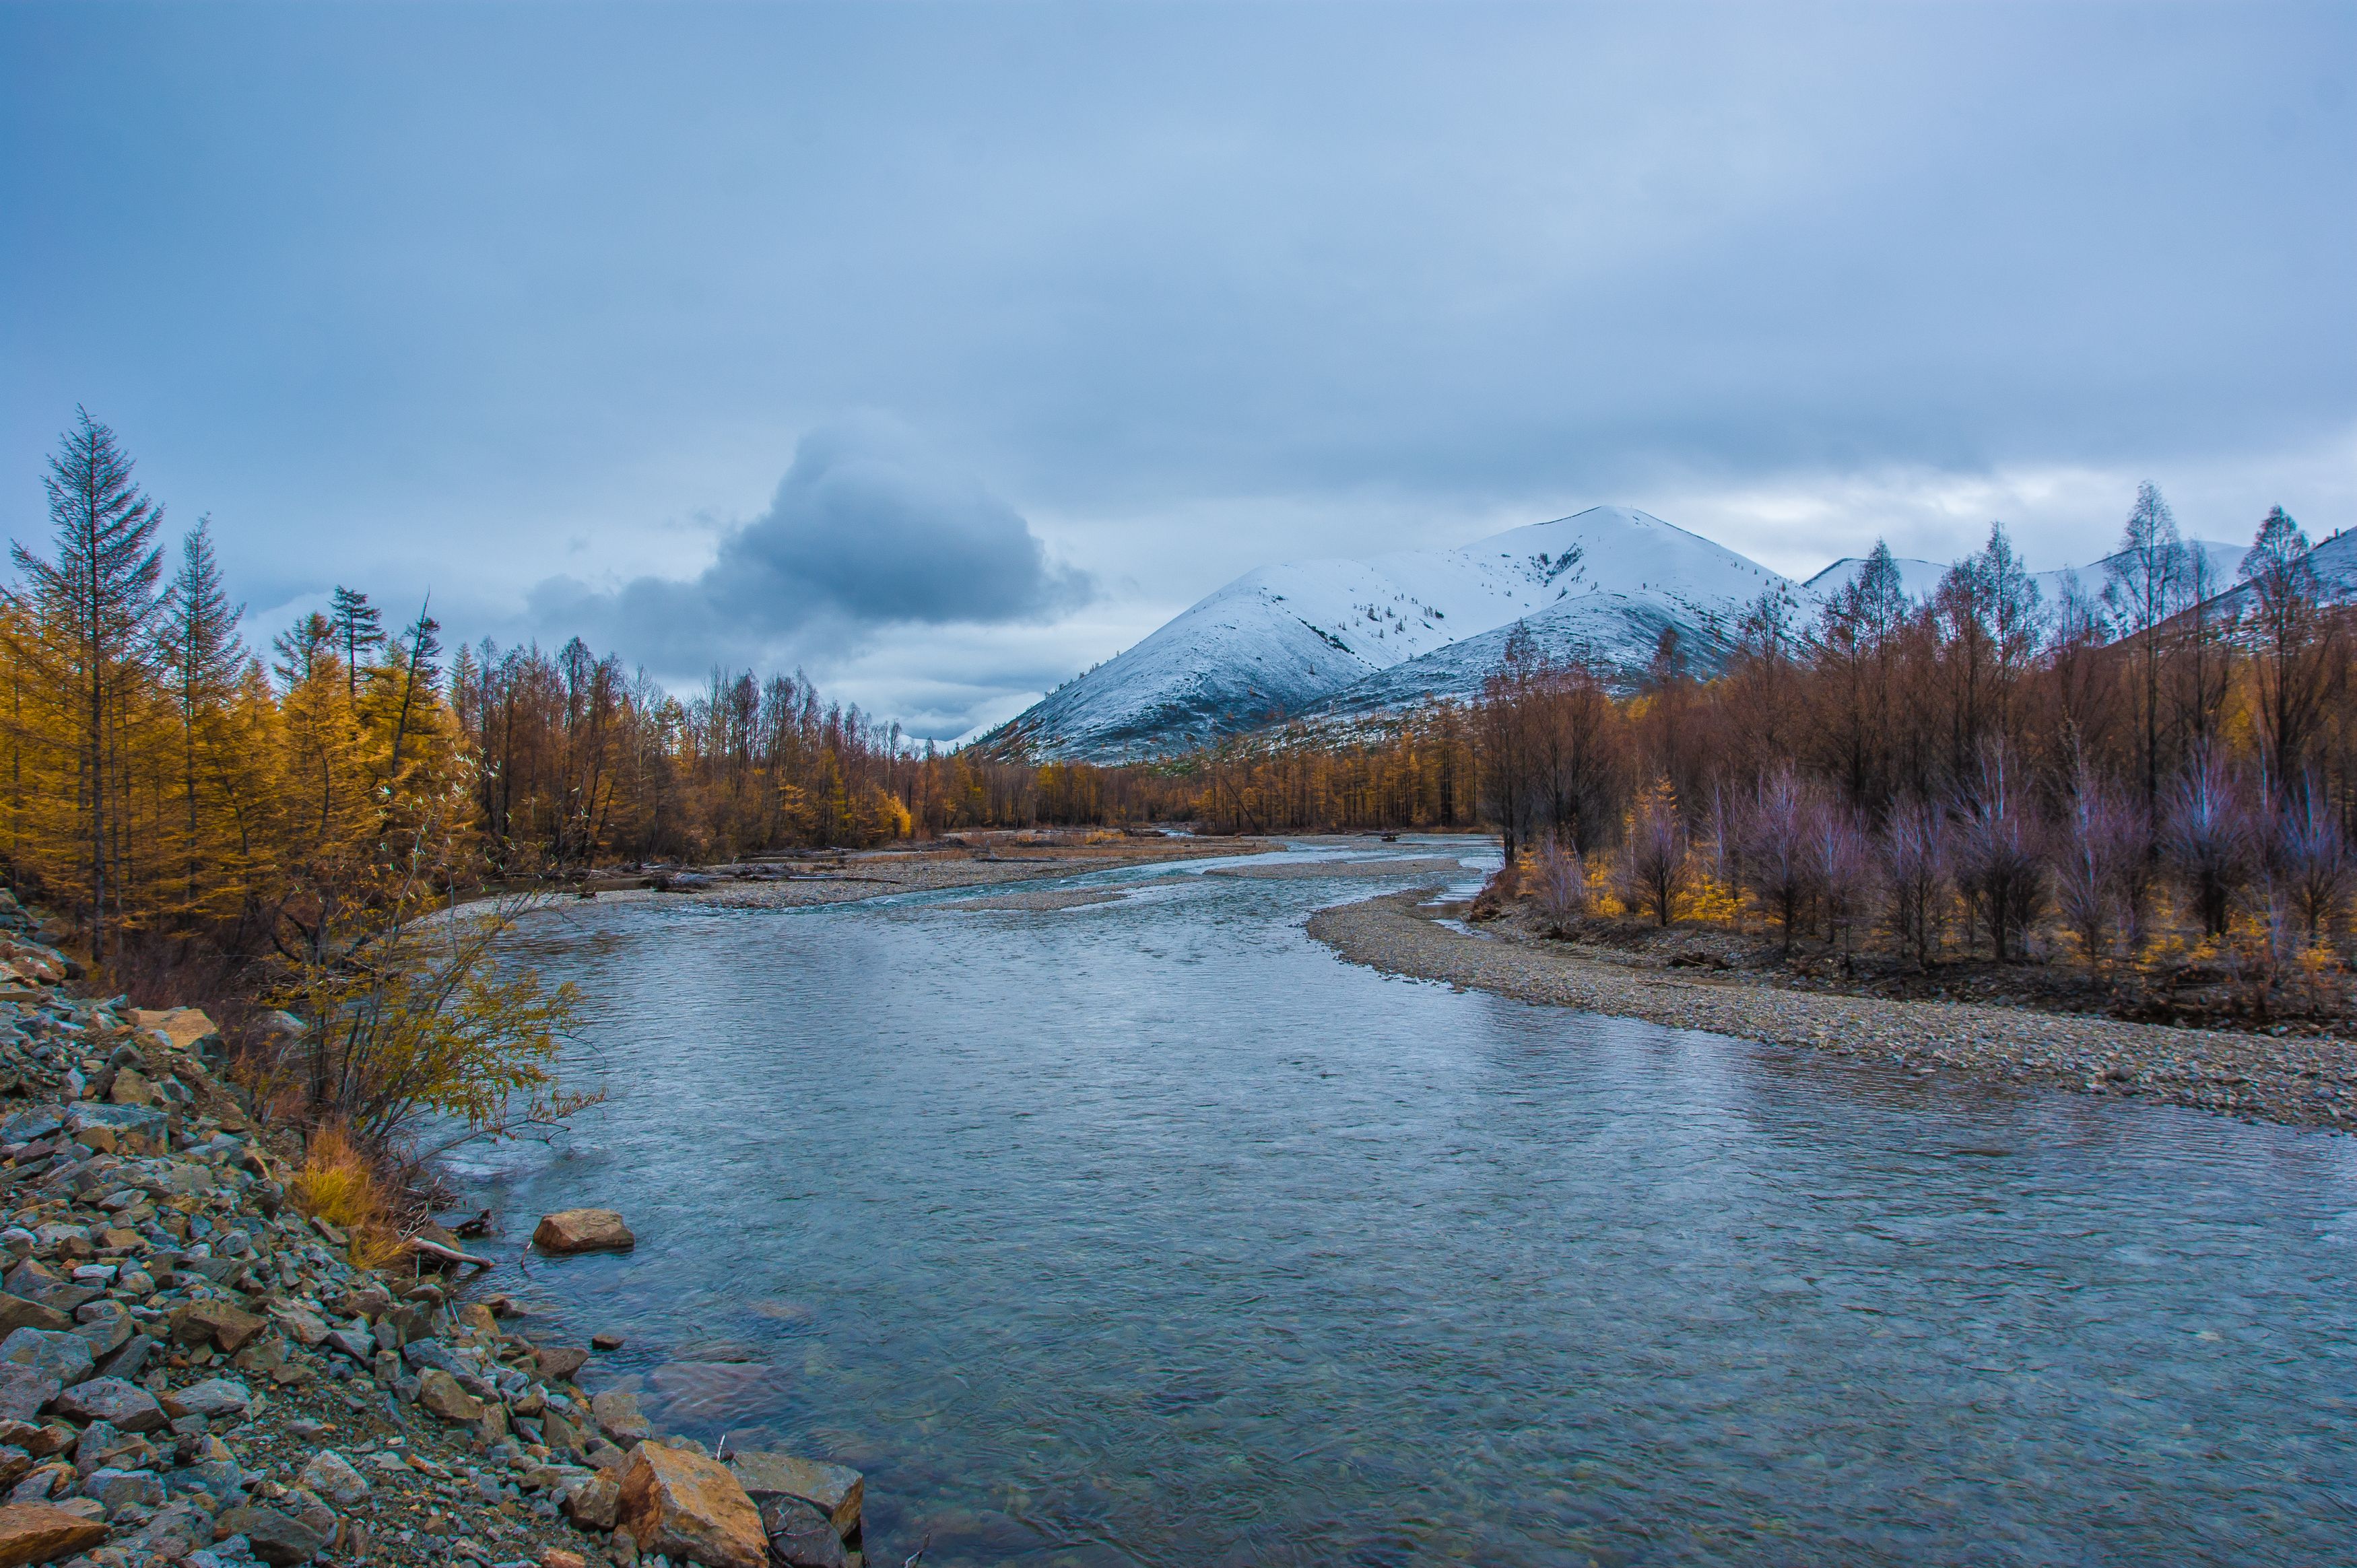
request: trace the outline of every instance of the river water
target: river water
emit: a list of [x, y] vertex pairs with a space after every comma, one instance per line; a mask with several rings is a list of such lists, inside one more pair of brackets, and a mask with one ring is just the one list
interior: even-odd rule
[[[1383, 977], [1338, 961], [1300, 929], [1314, 908], [1383, 890], [1382, 880], [1212, 875], [1200, 864], [1060, 883], [1147, 883], [1114, 902], [1046, 912], [954, 908], [973, 892], [789, 911], [673, 901], [604, 904], [536, 918], [520, 945], [548, 972], [580, 983], [594, 1017], [574, 1067], [612, 1095], [554, 1148], [512, 1147], [469, 1168], [475, 1197], [501, 1213], [500, 1284], [532, 1303], [533, 1337], [629, 1336], [583, 1380], [633, 1387], [662, 1427], [840, 1459], [866, 1472], [870, 1563], [2321, 1563], [2357, 1561], [2357, 1146], [2351, 1139], [2070, 1096], [2014, 1094]], [[576, 1204], [622, 1208], [640, 1238], [630, 1256], [545, 1260], [522, 1253], [535, 1215]]]

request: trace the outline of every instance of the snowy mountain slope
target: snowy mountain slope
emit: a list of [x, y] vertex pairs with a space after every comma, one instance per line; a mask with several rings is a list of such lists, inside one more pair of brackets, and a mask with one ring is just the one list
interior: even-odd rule
[[[2041, 604], [2050, 607], [2061, 602], [2074, 576], [2080, 592], [2091, 599], [2100, 597], [2107, 580], [2107, 557], [2085, 566], [2031, 574], [2040, 589]], [[1855, 579], [1865, 564], [1865, 557], [1845, 557], [1802, 583], [1798, 595], [1808, 610]], [[1918, 601], [1928, 600], [1950, 568], [1944, 564], [1913, 558], [1894, 558], [1906, 594]], [[2240, 563], [2248, 547], [2211, 541], [2188, 541], [2188, 545], [2202, 551], [2213, 583], [2222, 586], [2235, 581]]]
[[1601, 669], [1607, 686], [1622, 696], [1635, 690], [1654, 659], [1664, 629], [1677, 631], [1676, 656], [1684, 673], [1706, 679], [1722, 670], [1733, 650], [1732, 630], [1742, 609], [1757, 594], [1707, 607], [1658, 593], [1624, 594], [1599, 592], [1570, 596], [1520, 620], [1491, 628], [1361, 680], [1308, 711], [1308, 718], [1360, 719], [1437, 700], [1468, 703], [1479, 697], [1485, 680], [1498, 667], [1508, 639], [1519, 627], [1528, 631], [1541, 654], [1556, 661], [1578, 660]]
[[[2357, 602], [2357, 531], [2342, 532], [2312, 547], [2307, 558], [2317, 575], [2325, 598], [2330, 602], [2344, 604]], [[2255, 607], [2255, 596], [2248, 584], [2241, 584], [2212, 602], [2211, 612], [2238, 617]]]
[[1596, 644], [1649, 660], [1661, 623], [1699, 635], [1705, 621], [1731, 614], [1782, 577], [1758, 564], [1639, 510], [1599, 507], [1572, 517], [1510, 531], [1458, 549], [1292, 563], [1255, 570], [1213, 593], [1114, 659], [1064, 686], [976, 744], [996, 752], [1107, 760], [1165, 754], [1304, 711], [1369, 678], [1555, 606], [1584, 601], [1571, 615], [1594, 627]]

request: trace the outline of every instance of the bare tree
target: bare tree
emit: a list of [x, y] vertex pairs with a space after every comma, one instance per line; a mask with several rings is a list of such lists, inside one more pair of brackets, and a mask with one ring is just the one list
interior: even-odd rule
[[2158, 812], [2160, 775], [2161, 656], [2158, 628], [2178, 610], [2182, 601], [2187, 555], [2172, 513], [2158, 488], [2148, 481], [2139, 485], [2136, 500], [2115, 552], [2107, 562], [2104, 598], [2126, 637], [2136, 639], [2141, 728], [2140, 765], [2147, 813]]
[[2255, 603], [2243, 628], [2255, 659], [2258, 695], [2255, 716], [2274, 792], [2283, 801], [2307, 784], [2309, 752], [2330, 703], [2341, 694], [2336, 689], [2341, 664], [2332, 643], [2339, 632], [2337, 620], [2324, 613], [2322, 585], [2310, 560], [2309, 541], [2286, 511], [2272, 508], [2239, 568]]
[[1818, 801], [1808, 830], [1809, 875], [1825, 921], [1828, 940], [1838, 944], [1846, 955], [1850, 950], [1854, 924], [1867, 900], [1870, 879], [1865, 834], [1855, 813], [1835, 801]]
[[2091, 969], [2100, 973], [2119, 933], [2130, 924], [2125, 894], [2131, 865], [2148, 858], [2139, 826], [2131, 821], [2129, 809], [2083, 759], [2075, 775], [2072, 794], [2065, 809], [2054, 854], [2055, 897], [2058, 913], [2080, 942]]
[[1794, 928], [1811, 888], [1807, 859], [1812, 805], [1803, 786], [1787, 765], [1762, 777], [1743, 820], [1741, 861], [1745, 886], [1781, 923], [1784, 953], [1791, 954]]
[[1951, 875], [1945, 816], [1934, 807], [1910, 800], [1894, 806], [1882, 840], [1887, 916], [1892, 933], [1902, 949], [1911, 950], [1919, 968], [1927, 968], [1940, 943], [1950, 897]]
[[1477, 714], [1481, 744], [1481, 788], [1485, 810], [1501, 829], [1505, 864], [1512, 865], [1522, 844], [1527, 841], [1533, 814], [1534, 698], [1544, 671], [1544, 661], [1527, 628], [1518, 623], [1507, 637], [1498, 667], [1486, 678]]
[[1685, 829], [1674, 795], [1666, 782], [1658, 782], [1642, 792], [1635, 805], [1623, 857], [1623, 896], [1632, 909], [1649, 911], [1659, 926], [1666, 928], [1675, 918], [1676, 904], [1690, 884], [1691, 873]]

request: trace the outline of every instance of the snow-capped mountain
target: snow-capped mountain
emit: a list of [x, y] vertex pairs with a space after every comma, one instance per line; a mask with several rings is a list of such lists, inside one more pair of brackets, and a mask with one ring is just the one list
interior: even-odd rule
[[[1583, 658], [1624, 693], [1644, 677], [1668, 629], [1685, 671], [1706, 678], [1724, 667], [1740, 614], [1771, 586], [1787, 587], [1805, 620], [1865, 564], [1846, 557], [1802, 584], [1642, 511], [1606, 506], [1447, 550], [1291, 563], [1254, 570], [1211, 594], [1117, 657], [1066, 684], [974, 744], [995, 755], [1112, 762], [1167, 755], [1289, 717], [1349, 720], [1438, 700], [1474, 699], [1519, 625], [1551, 656]], [[2330, 597], [2357, 600], [2357, 532], [2319, 544], [2311, 557]], [[2072, 584], [2091, 599], [2103, 593], [2105, 561], [2034, 575], [2047, 606], [2057, 604]], [[2245, 546], [2195, 541], [2220, 590], [2234, 583]], [[1903, 585], [1911, 597], [1927, 598], [1948, 568], [1927, 561], [1899, 560]], [[2232, 589], [2219, 602], [2231, 611], [2243, 589]]]
[[978, 744], [1011, 753], [1108, 761], [1165, 754], [1314, 709], [1385, 672], [1402, 671], [1412, 702], [1428, 680], [1444, 694], [1458, 694], [1465, 672], [1426, 659], [1523, 619], [1612, 665], [1640, 670], [1652, 658], [1662, 627], [1674, 626], [1698, 672], [1708, 672], [1725, 641], [1720, 627], [1769, 586], [1788, 581], [1765, 566], [1639, 510], [1607, 507], [1499, 534], [1458, 549], [1291, 563], [1254, 570], [1216, 591], [1114, 659], [1060, 688]]

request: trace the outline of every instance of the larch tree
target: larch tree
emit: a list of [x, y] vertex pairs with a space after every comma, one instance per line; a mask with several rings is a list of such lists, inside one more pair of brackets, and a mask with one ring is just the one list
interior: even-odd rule
[[203, 785], [217, 774], [210, 755], [224, 743], [231, 707], [248, 656], [237, 629], [245, 607], [231, 604], [212, 545], [208, 515], [183, 538], [180, 562], [165, 596], [159, 650], [178, 722], [180, 746], [178, 786], [181, 839], [181, 904], [184, 916], [196, 916], [210, 900], [205, 871], [221, 858], [207, 852], [202, 826]]
[[364, 656], [386, 645], [380, 611], [371, 605], [366, 594], [339, 585], [333, 589], [329, 617], [337, 644], [340, 647], [347, 675], [348, 699], [357, 704]]
[[38, 628], [35, 667], [59, 731], [52, 739], [70, 762], [80, 883], [94, 958], [107, 953], [111, 907], [117, 933], [127, 911], [124, 868], [130, 851], [125, 827], [130, 763], [129, 707], [141, 697], [152, 666], [162, 553], [154, 542], [164, 510], [135, 485], [133, 463], [112, 430], [78, 408], [76, 427], [62, 436], [44, 480], [53, 533], [54, 560], [12, 541], [12, 559], [27, 583]]

